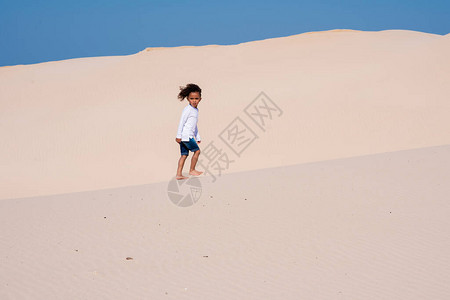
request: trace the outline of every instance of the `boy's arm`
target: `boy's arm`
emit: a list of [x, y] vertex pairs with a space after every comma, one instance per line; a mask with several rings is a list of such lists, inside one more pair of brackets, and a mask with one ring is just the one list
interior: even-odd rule
[[197, 124], [195, 130], [196, 141], [201, 141], [201, 138], [199, 134]]
[[181, 116], [179, 124], [176, 138], [182, 139], [182, 130], [187, 120], [188, 116], [188, 110], [184, 109]]

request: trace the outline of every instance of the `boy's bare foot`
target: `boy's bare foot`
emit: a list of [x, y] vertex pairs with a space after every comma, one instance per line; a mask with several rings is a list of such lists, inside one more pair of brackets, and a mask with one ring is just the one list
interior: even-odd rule
[[201, 175], [203, 172], [195, 170], [193, 170], [189, 172], [190, 175], [197, 176]]
[[177, 174], [176, 178], [177, 180], [188, 179], [188, 177], [182, 176], [184, 175], [178, 176]]

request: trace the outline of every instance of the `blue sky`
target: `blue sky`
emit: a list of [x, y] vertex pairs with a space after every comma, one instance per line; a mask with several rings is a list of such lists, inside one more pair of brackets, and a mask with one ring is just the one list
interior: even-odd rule
[[287, 36], [306, 32], [336, 29], [349, 29], [373, 31], [391, 29], [413, 30], [444, 35], [450, 32], [450, 0], [395, 0], [361, 1], [351, 0], [271, 1], [216, 1], [198, 0], [194, 1], [180, 0], [129, 0], [125, 1], [115, 0], [0, 0], [0, 66], [35, 63], [82, 57], [106, 56], [134, 54], [148, 47], [168, 47], [186, 45], [200, 45], [215, 44], [226, 45], [269, 38]]

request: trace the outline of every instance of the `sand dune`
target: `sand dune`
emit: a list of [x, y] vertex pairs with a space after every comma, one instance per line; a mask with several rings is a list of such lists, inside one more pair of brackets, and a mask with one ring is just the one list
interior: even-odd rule
[[[174, 176], [179, 150], [174, 140], [181, 111], [186, 103], [179, 103], [176, 98], [178, 86], [192, 81], [203, 87], [203, 100], [200, 106], [199, 129], [202, 135], [204, 148], [212, 142], [235, 161], [223, 173], [228, 173], [423, 147], [450, 144], [448, 116], [450, 111], [448, 75], [450, 71], [450, 43], [445, 36], [402, 30], [373, 32], [331, 30], [225, 46], [179, 47], [140, 52], [129, 56], [83, 58], [0, 69], [0, 133], [2, 140], [0, 150], [0, 199], [66, 193], [164, 181]], [[258, 137], [239, 157], [218, 137], [236, 117], [240, 117]], [[262, 91], [283, 111], [280, 117], [275, 116], [260, 129], [243, 111]]]
[[441, 146], [235, 173], [225, 175], [212, 183], [209, 177], [201, 177], [201, 196], [193, 206], [183, 208], [173, 204], [167, 194], [168, 182], [105, 190], [0, 201], [0, 266], [0, 299], [304, 299], [446, 299], [450, 293], [448, 282], [450, 277], [449, 206], [450, 146]]
[[[450, 83], [450, 37], [403, 30], [368, 32], [349, 30], [331, 30], [224, 46], [149, 48], [129, 56], [84, 58], [0, 68], [0, 299], [448, 299], [450, 294], [449, 189], [450, 165]], [[177, 101], [178, 86], [193, 82], [203, 87], [203, 99], [199, 106], [199, 128], [202, 138], [199, 168], [207, 174], [184, 181], [173, 180], [180, 151], [175, 136], [181, 111], [187, 103]]]

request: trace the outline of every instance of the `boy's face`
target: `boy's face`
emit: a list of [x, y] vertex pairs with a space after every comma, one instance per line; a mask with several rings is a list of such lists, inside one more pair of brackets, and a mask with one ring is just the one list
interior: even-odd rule
[[188, 97], [188, 100], [191, 106], [194, 106], [192, 107], [197, 108], [198, 105], [201, 100], [200, 94], [197, 92], [191, 92]]

